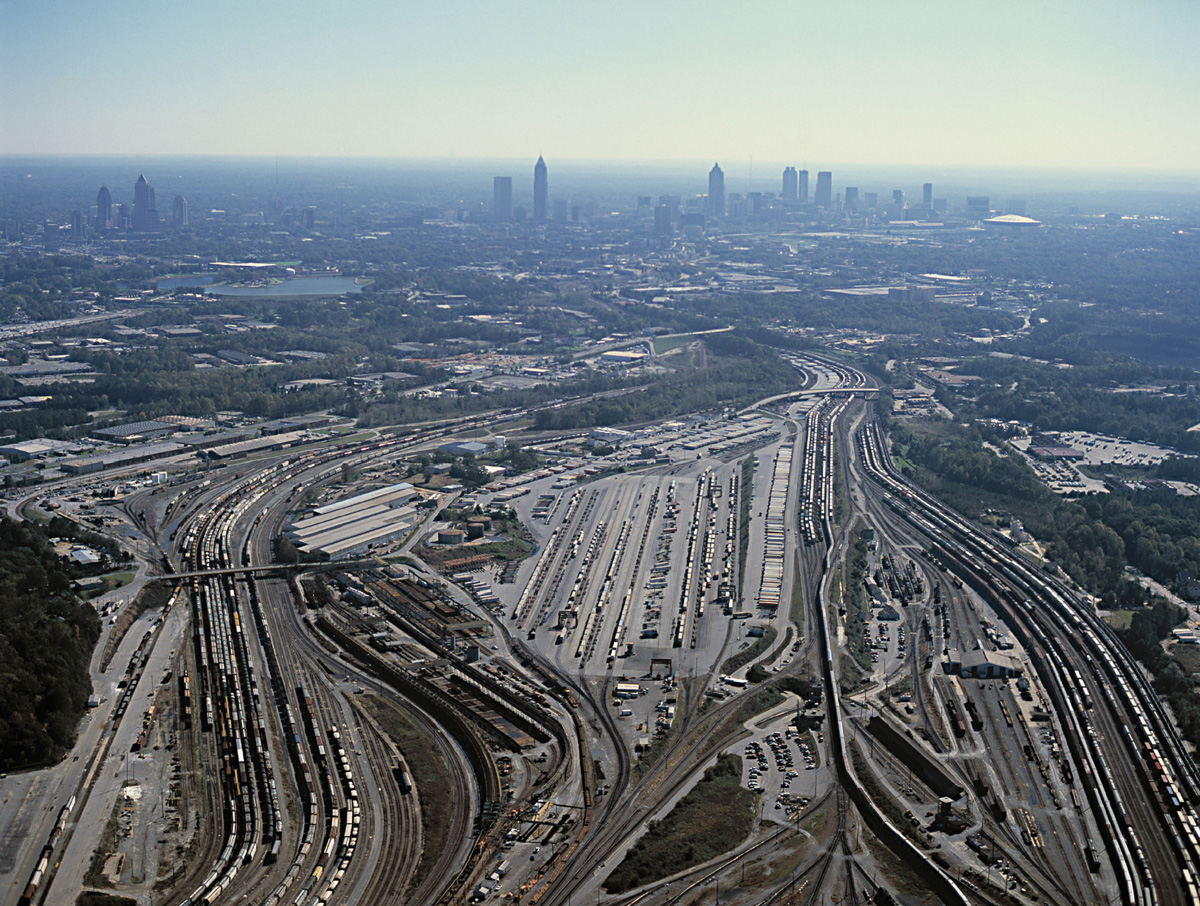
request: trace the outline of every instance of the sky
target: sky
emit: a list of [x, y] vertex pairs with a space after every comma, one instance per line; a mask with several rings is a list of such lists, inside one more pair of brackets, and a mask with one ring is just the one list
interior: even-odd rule
[[407, 158], [691, 161], [780, 162], [818, 169], [838, 163], [1200, 171], [1200, 3], [1195, 0], [985, 0], [783, 0], [776, 2], [502, 0], [289, 0], [0, 0], [0, 154], [262, 155]]

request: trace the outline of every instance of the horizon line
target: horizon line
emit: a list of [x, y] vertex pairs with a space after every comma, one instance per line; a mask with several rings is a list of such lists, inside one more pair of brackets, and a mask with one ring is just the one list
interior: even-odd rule
[[[185, 152], [91, 152], [0, 151], [0, 161], [23, 159], [95, 160], [119, 158], [145, 160], [252, 161], [339, 161], [384, 163], [395, 162], [483, 164], [497, 162], [525, 162], [526, 156], [402, 155], [362, 154], [309, 154]], [[837, 160], [816, 165], [766, 159], [757, 161], [759, 165], [779, 164], [807, 169], [811, 172], [818, 166], [830, 169], [837, 167], [867, 167], [981, 170], [1032, 171], [1071, 173], [1151, 173], [1200, 176], [1200, 167], [1189, 169], [1143, 165], [1135, 166], [1095, 165], [1075, 167], [1048, 164], [956, 163], [930, 163], [851, 160]], [[709, 166], [710, 157], [683, 158], [560, 157], [550, 160], [565, 164], [610, 165]], [[750, 158], [726, 157], [730, 167]], [[536, 156], [527, 159], [536, 162]]]

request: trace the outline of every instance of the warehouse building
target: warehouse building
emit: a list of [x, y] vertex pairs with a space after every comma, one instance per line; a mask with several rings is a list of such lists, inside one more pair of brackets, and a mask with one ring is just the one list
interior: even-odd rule
[[131, 446], [127, 448], [85, 457], [80, 457], [63, 461], [59, 467], [65, 474], [85, 474], [132, 465], [177, 454], [188, 450], [185, 445], [170, 441], [163, 441], [158, 443]]
[[421, 496], [410, 483], [397, 483], [315, 508], [308, 516], [293, 523], [285, 532], [285, 536], [294, 543], [302, 555], [312, 558], [332, 560], [361, 555], [374, 547], [405, 536], [417, 522], [418, 513], [410, 504]]

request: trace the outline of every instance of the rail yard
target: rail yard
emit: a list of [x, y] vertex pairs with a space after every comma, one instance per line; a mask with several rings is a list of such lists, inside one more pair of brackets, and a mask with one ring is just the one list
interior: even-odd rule
[[[86, 717], [73, 755], [53, 769], [0, 779], [4, 903], [71, 903], [82, 889], [111, 892], [140, 903], [201, 904], [703, 903], [1200, 904], [1200, 775], [1148, 680], [1085, 596], [900, 477], [876, 412], [878, 392], [865, 374], [819, 354], [793, 354], [799, 389], [738, 413], [708, 413], [686, 426], [653, 426], [657, 456], [605, 474], [551, 469], [470, 491], [446, 486], [416, 499], [396, 476], [398, 465], [459, 433], [497, 434], [521, 415], [509, 412], [369, 436], [326, 435], [306, 445], [229, 464], [172, 464], [166, 484], [135, 488], [109, 509], [170, 589], [166, 604], [133, 618], [94, 684], [102, 702]], [[755, 793], [752, 831], [735, 850], [619, 891], [605, 882], [653, 822], [663, 819], [724, 753], [741, 760], [740, 786]], [[296, 523], [342, 530], [341, 521], [301, 523], [361, 497], [364, 515], [388, 527], [387, 544], [327, 562], [282, 562], [279, 540]], [[461, 534], [486, 535], [488, 519], [511, 520], [527, 531], [530, 555], [512, 565], [465, 548], [446, 555], [454, 528], [435, 517], [453, 504], [472, 514]], [[80, 496], [104, 480], [93, 473], [9, 499], [10, 509]], [[577, 444], [580, 438], [537, 436], [538, 448]], [[382, 500], [414, 506], [394, 520]]]

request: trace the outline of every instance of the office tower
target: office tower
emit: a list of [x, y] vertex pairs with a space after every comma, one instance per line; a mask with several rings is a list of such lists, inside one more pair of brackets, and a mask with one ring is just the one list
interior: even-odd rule
[[115, 207], [114, 224], [116, 228], [120, 230], [129, 230], [131, 226], [129, 211], [129, 206], [125, 203], [118, 203]]
[[159, 226], [154, 190], [143, 175], [140, 175], [134, 187], [133, 220], [132, 227], [134, 231], [156, 231]]
[[670, 206], [661, 202], [655, 209], [655, 234], [662, 236], [669, 236], [672, 232], [672, 211]]
[[513, 212], [512, 193], [512, 178], [497, 176], [494, 180], [494, 190], [493, 213], [494, 219], [501, 221], [508, 221], [512, 219]]
[[304, 229], [307, 231], [313, 231], [315, 228], [315, 207], [310, 206], [305, 209], [304, 214]]
[[709, 174], [709, 184], [707, 200], [708, 213], [714, 216], [723, 216], [725, 212], [725, 196], [724, 175], [718, 164], [716, 162]]
[[864, 205], [867, 210], [874, 210], [878, 204], [878, 193], [874, 192], [869, 192], [863, 194], [863, 201]]
[[673, 221], [677, 220], [682, 206], [682, 200], [681, 196], [675, 195], [660, 195], [658, 200], [660, 205], [667, 205], [671, 212], [671, 216]]
[[534, 197], [533, 216], [535, 220], [542, 221], [547, 219], [548, 211], [548, 184], [547, 167], [543, 158], [539, 156], [534, 169]]
[[113, 223], [112, 210], [112, 202], [111, 193], [103, 184], [97, 195], [97, 215], [96, 224], [97, 230], [102, 231], [111, 229]]
[[968, 196], [966, 200], [966, 217], [970, 220], [983, 220], [988, 218], [990, 214], [990, 201], [989, 197], [983, 196]]
[[893, 190], [893, 204], [892, 217], [896, 219], [903, 219], [905, 212], [905, 195], [904, 191], [900, 189]]
[[944, 198], [934, 198], [932, 207], [934, 212], [940, 214], [945, 213], [947, 206], [947, 200]]
[[814, 199], [816, 205], [827, 210], [832, 209], [832, 175], [831, 171], [819, 171], [817, 175], [817, 182]]
[[1015, 198], [1011, 198], [1007, 200], [1005, 207], [1005, 213], [1025, 216], [1026, 212], [1026, 203], [1024, 199]]
[[86, 234], [84, 216], [80, 210], [73, 210], [71, 217], [71, 238], [74, 240], [80, 240], [84, 239]]
[[798, 171], [797, 199], [799, 204], [806, 205], [809, 203], [809, 174], [807, 170]]
[[856, 212], [858, 208], [859, 198], [859, 191], [858, 187], [847, 187], [845, 190], [844, 203], [843, 207], [848, 212]]
[[928, 212], [932, 210], [933, 204], [933, 197], [932, 193], [933, 189], [932, 183], [924, 183], [922, 193], [922, 209]]
[[189, 225], [188, 210], [188, 203], [185, 197], [181, 195], [177, 195], [173, 201], [172, 218], [173, 225], [180, 227], [184, 227]]
[[739, 193], [732, 193], [729, 197], [726, 207], [729, 218], [744, 218], [748, 211], [747, 200]]
[[798, 197], [798, 177], [796, 169], [790, 166], [783, 171], [782, 193], [783, 201], [796, 202]]

